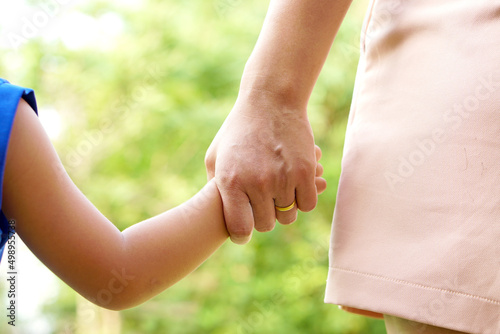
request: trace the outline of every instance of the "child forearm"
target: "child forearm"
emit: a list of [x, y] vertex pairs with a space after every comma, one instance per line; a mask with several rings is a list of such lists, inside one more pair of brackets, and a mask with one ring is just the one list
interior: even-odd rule
[[72, 288], [91, 301], [101, 306], [112, 309], [122, 309], [136, 305], [157, 294], [196, 268], [220, 246], [227, 237], [219, 194], [214, 182], [210, 182], [190, 200], [176, 208], [137, 224], [121, 232], [82, 194], [64, 171], [55, 151], [34, 112], [22, 99], [15, 118], [8, 150], [3, 188], [4, 192], [2, 208], [7, 217], [16, 221], [16, 230], [26, 244], [43, 263]]
[[166, 289], [194, 270], [214, 252], [228, 237], [223, 218], [220, 197], [214, 181], [210, 181], [204, 188], [188, 201], [173, 209], [128, 228], [122, 232], [124, 239], [124, 258], [123, 265], [131, 279], [130, 286], [125, 288], [123, 295], [116, 298], [114, 308], [125, 308], [133, 306], [146, 300]]

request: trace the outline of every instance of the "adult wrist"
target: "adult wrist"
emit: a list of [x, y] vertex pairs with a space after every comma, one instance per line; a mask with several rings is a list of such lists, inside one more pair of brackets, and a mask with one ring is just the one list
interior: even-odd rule
[[248, 103], [270, 107], [274, 107], [279, 106], [287, 109], [300, 111], [306, 114], [308, 100], [310, 95], [310, 89], [301, 85], [300, 81], [291, 74], [284, 71], [278, 74], [270, 71], [252, 70], [246, 68], [242, 78], [238, 96], [238, 100]]

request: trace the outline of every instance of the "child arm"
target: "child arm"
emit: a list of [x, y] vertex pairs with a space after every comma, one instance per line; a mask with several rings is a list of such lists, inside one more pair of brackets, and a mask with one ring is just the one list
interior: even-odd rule
[[90, 202], [77, 188], [66, 173], [52, 145], [33, 111], [25, 101], [20, 100], [10, 139], [4, 176], [2, 209], [8, 218], [16, 220], [16, 231], [36, 256], [67, 284], [89, 300], [103, 307], [117, 310], [131, 307], [143, 302], [164, 290], [195, 269], [219, 247], [228, 237], [224, 222], [220, 197], [215, 183], [211, 181], [195, 196], [180, 206], [135, 225], [121, 232], [103, 215]]

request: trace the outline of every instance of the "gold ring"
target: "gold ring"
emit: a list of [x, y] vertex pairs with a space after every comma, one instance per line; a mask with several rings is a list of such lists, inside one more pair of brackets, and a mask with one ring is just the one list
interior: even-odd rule
[[293, 209], [296, 204], [296, 203], [295, 199], [289, 206], [284, 207], [280, 207], [275, 205], [276, 210], [282, 212], [291, 211], [289, 210]]

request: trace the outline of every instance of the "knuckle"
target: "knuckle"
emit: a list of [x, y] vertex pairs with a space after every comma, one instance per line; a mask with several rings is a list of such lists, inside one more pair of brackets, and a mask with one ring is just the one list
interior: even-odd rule
[[284, 173], [281, 173], [277, 175], [276, 180], [278, 187], [278, 189], [282, 189], [284, 191], [286, 190], [289, 180], [288, 176]]
[[219, 170], [217, 177], [221, 185], [227, 188], [236, 189], [248, 189], [253, 188], [259, 191], [263, 191], [269, 187], [270, 181], [272, 178], [267, 171], [236, 169], [225, 169], [223, 170]]
[[293, 165], [283, 162], [276, 172], [273, 182], [277, 183], [278, 189], [286, 189], [289, 183], [294, 181], [293, 180], [294, 176], [293, 169]]
[[254, 229], [250, 226], [240, 224], [230, 227], [228, 227], [228, 231], [232, 237], [240, 238], [244, 238], [249, 237], [252, 233], [252, 229]]
[[239, 185], [240, 181], [239, 180], [239, 176], [235, 171], [227, 170], [223, 170], [217, 174], [217, 178], [221, 186], [232, 189], [237, 189]]
[[310, 177], [310, 176], [315, 174], [316, 168], [316, 162], [314, 162], [307, 160], [303, 160], [296, 164], [296, 170], [295, 168], [297, 175], [301, 178], [305, 178]]
[[261, 191], [263, 191], [269, 187], [272, 177], [271, 177], [269, 172], [265, 171], [256, 175], [255, 175], [253, 183], [255, 187]]
[[233, 219], [226, 222], [228, 232], [233, 236], [240, 237], [244, 237], [248, 236], [252, 233], [253, 227], [253, 223], [247, 222], [239, 217], [233, 217]]
[[296, 215], [288, 215], [285, 217], [280, 217], [278, 221], [283, 225], [289, 225], [295, 222], [296, 220]]
[[274, 178], [267, 170], [259, 170], [255, 169], [253, 170], [248, 170], [244, 171], [236, 172], [225, 173], [224, 177], [224, 183], [229, 187], [247, 189], [247, 190], [254, 189], [258, 193], [266, 193], [267, 189], [269, 189], [271, 182]]
[[273, 223], [264, 224], [256, 226], [256, 230], [259, 232], [269, 232], [275, 229], [275, 225], [274, 221]]
[[285, 179], [285, 181], [287, 177], [291, 172], [291, 166], [285, 162], [280, 167], [278, 171], [279, 175], [277, 176], [281, 178], [279, 179]]

